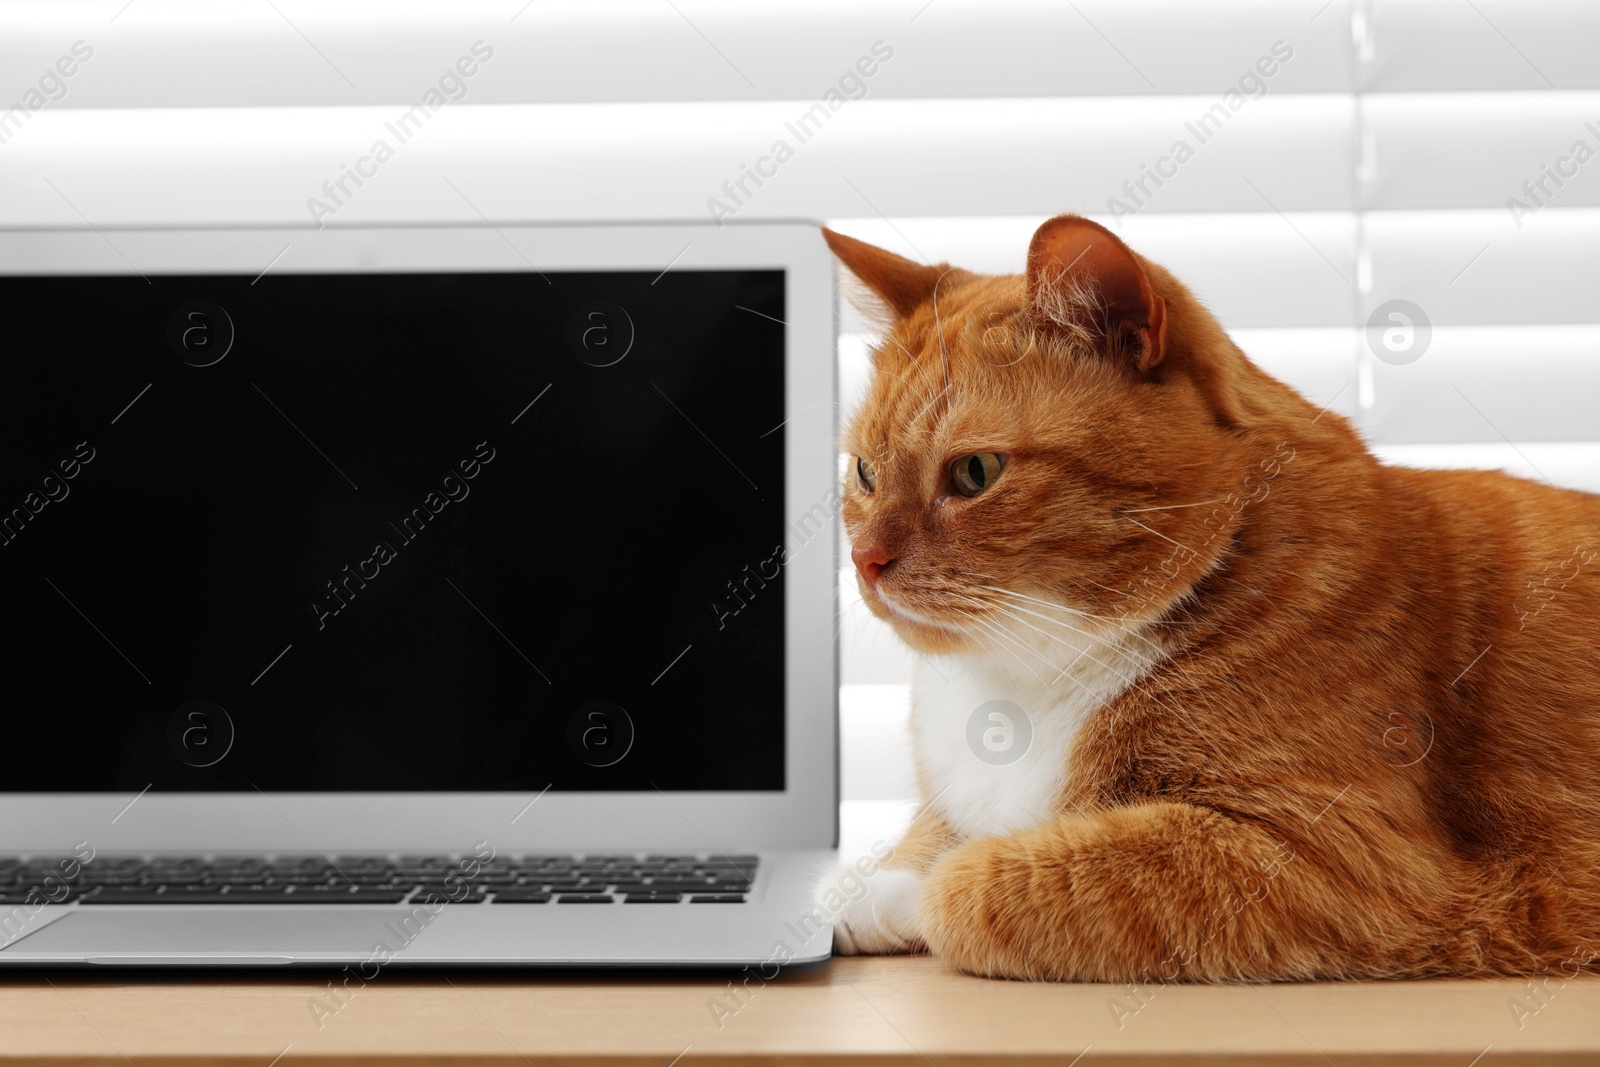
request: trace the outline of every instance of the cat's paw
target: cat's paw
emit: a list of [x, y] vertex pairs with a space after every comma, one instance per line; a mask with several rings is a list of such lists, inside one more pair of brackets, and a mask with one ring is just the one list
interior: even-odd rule
[[912, 870], [888, 868], [864, 877], [856, 867], [841, 865], [823, 879], [815, 893], [816, 902], [833, 924], [835, 953], [842, 955], [913, 953], [922, 951], [925, 946], [916, 922], [923, 877]]
[[918, 921], [929, 951], [957, 970], [984, 977], [1041, 980], [1107, 981], [1110, 976], [1084, 977], [1073, 969], [1088, 939], [1072, 934], [1075, 924], [1065, 919], [1065, 891], [1050, 889], [1058, 880], [1043, 876], [1033, 857], [1046, 851], [1017, 844], [1025, 835], [974, 840], [946, 853], [930, 870], [923, 890]]

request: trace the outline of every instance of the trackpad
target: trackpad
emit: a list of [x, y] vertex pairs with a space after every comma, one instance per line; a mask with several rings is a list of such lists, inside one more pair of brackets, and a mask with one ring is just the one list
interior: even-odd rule
[[16, 955], [49, 954], [111, 962], [107, 957], [126, 956], [152, 960], [222, 954], [252, 958], [251, 962], [289, 962], [288, 956], [321, 956], [360, 957], [371, 953], [379, 941], [401, 946], [408, 940], [397, 935], [397, 929], [407, 931], [412, 912], [402, 909], [357, 907], [229, 908], [171, 906], [137, 911], [80, 909], [13, 943]]

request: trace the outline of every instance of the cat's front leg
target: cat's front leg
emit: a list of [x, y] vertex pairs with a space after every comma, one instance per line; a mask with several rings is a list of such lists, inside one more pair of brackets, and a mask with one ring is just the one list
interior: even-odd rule
[[815, 892], [816, 905], [833, 923], [835, 952], [840, 955], [913, 953], [923, 951], [925, 944], [918, 925], [918, 915], [927, 872], [954, 840], [948, 825], [927, 806], [916, 817], [902, 839], [891, 849], [874, 849], [873, 856], [842, 862], [822, 879]]
[[1202, 807], [1174, 802], [1153, 802], [1077, 815], [1013, 834], [971, 841], [947, 853], [930, 872], [922, 891], [918, 927], [931, 951], [959, 969], [986, 976], [1077, 981], [1155, 981], [1293, 980], [1336, 977], [1394, 977], [1483, 971], [1483, 929], [1490, 925], [1459, 909], [1463, 898], [1424, 853], [1376, 818], [1347, 825], [1342, 811], [1325, 814], [1314, 842]]

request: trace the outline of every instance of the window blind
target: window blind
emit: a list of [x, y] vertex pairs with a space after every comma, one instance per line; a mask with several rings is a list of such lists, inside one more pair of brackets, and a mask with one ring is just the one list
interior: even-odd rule
[[[347, 5], [159, 0], [49, 3], [20, 0], [0, 6], [0, 126], [0, 224], [100, 228], [167, 223], [311, 225], [314, 201], [384, 139], [394, 151], [335, 206], [335, 223], [810, 217], [907, 255], [989, 271], [1018, 271], [1033, 227], [1062, 210], [1090, 214], [1187, 281], [1258, 363], [1355, 422], [1380, 454], [1399, 463], [1496, 467], [1600, 492], [1600, 62], [1600, 5], [1578, 0], [1133, 0], [897, 0], [893, 3], [521, 0]], [[866, 615], [844, 575], [846, 680], [901, 680], [905, 664], [894, 642]], [[1408, 363], [1368, 339], [1395, 300], [1421, 310], [1410, 335], [1427, 348]], [[845, 308], [839, 357], [848, 405], [866, 378], [867, 327]], [[94, 52], [52, 77], [78, 41]], [[410, 114], [410, 135], [401, 143], [386, 129]], [[430, 91], [443, 103], [415, 117]], [[108, 246], [107, 270], [126, 269]]]

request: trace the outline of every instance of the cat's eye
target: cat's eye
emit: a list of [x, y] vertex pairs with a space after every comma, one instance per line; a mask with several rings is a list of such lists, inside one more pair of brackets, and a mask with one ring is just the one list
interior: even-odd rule
[[869, 494], [875, 492], [876, 486], [876, 474], [873, 468], [862, 458], [857, 456], [856, 471], [861, 488]]
[[987, 452], [962, 456], [952, 464], [951, 473], [952, 482], [958, 492], [965, 497], [974, 497], [986, 490], [999, 475], [1004, 465], [1003, 457], [995, 453]]

